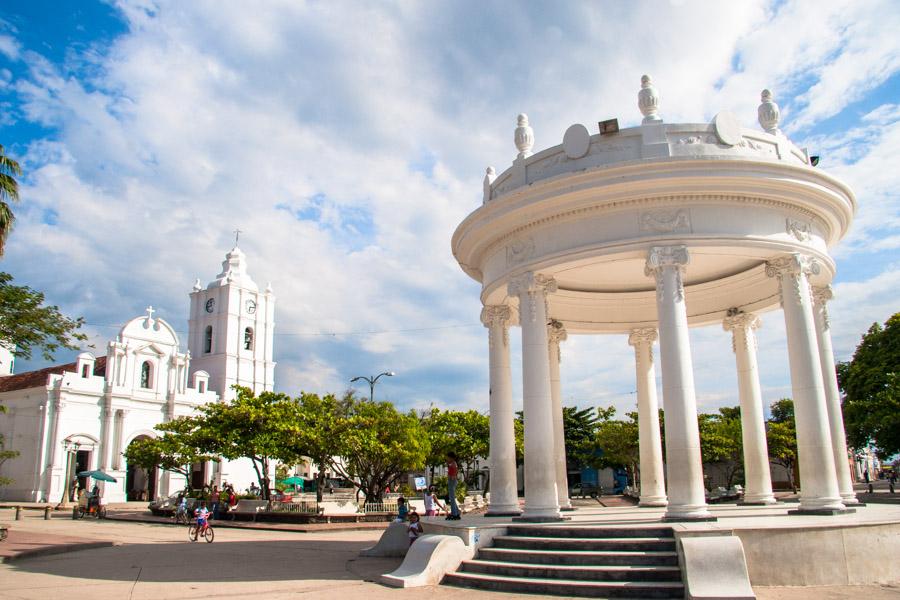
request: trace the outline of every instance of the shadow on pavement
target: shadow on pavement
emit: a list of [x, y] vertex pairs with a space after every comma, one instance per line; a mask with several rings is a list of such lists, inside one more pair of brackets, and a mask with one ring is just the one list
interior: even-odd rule
[[274, 541], [217, 541], [210, 544], [204, 542], [140, 543], [107, 548], [81, 551], [46, 557], [24, 558], [8, 565], [13, 572], [34, 573], [82, 579], [116, 581], [135, 581], [137, 577], [143, 582], [200, 582], [314, 580], [375, 581], [379, 575], [395, 570], [402, 561], [396, 558], [365, 558], [357, 556], [361, 549], [371, 546], [372, 542], [314, 540], [278, 540]]

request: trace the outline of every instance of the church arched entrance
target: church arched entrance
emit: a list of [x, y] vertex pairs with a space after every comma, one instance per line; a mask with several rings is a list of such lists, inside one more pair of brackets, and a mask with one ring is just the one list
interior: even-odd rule
[[[126, 501], [147, 501], [156, 499], [158, 476], [158, 468], [154, 467], [151, 471], [129, 463], [128, 462], [126, 473]], [[131, 443], [144, 439], [149, 439], [148, 435], [139, 435]]]

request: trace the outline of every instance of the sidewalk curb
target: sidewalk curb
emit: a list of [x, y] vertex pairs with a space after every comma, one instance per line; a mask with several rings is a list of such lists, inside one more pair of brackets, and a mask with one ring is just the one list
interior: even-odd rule
[[99, 541], [97, 542], [92, 542], [65, 544], [50, 546], [31, 550], [27, 550], [11, 556], [0, 556], [0, 564], [5, 564], [31, 558], [60, 554], [78, 551], [118, 546], [122, 545], [122, 542], [106, 541]]
[[[372, 526], [366, 527], [355, 526], [364, 524], [347, 523], [348, 527], [326, 528], [304, 528], [300, 527], [290, 528], [281, 527], [278, 523], [265, 524], [265, 522], [256, 522], [251, 526], [236, 524], [241, 522], [228, 521], [220, 519], [209, 521], [216, 528], [223, 528], [247, 530], [288, 532], [301, 534], [346, 531], [377, 531], [382, 528]], [[110, 521], [147, 523], [151, 524], [175, 526], [174, 522], [170, 521], [166, 522], [149, 517], [123, 517], [117, 516], [113, 513], [108, 513], [105, 520]], [[385, 530], [390, 523], [383, 522]]]

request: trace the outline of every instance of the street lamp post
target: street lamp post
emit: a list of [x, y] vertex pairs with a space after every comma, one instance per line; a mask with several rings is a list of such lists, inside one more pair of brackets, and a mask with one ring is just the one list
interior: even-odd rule
[[355, 377], [351, 379], [351, 383], [359, 380], [363, 380], [368, 382], [370, 386], [370, 402], [373, 401], [374, 395], [374, 387], [378, 380], [383, 376], [393, 376], [396, 374], [391, 371], [387, 372], [383, 372], [376, 376], [371, 377], [359, 376]]
[[71, 476], [70, 476], [72, 457], [73, 453], [77, 453], [80, 443], [71, 441], [67, 439], [62, 441], [63, 448], [66, 453], [66, 465], [63, 484], [62, 486], [63, 490], [61, 501], [56, 508], [60, 508], [64, 509], [68, 507]]

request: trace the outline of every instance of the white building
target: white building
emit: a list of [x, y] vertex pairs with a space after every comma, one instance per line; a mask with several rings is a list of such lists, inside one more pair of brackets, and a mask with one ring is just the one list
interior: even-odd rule
[[[106, 483], [103, 492], [108, 501], [140, 500], [165, 495], [185, 486], [184, 477], [166, 472], [149, 472], [127, 465], [122, 453], [132, 441], [158, 435], [153, 426], [179, 416], [192, 414], [198, 405], [234, 398], [233, 383], [249, 387], [257, 393], [274, 389], [273, 334], [275, 297], [270, 286], [262, 293], [247, 273], [244, 254], [236, 246], [227, 254], [221, 273], [203, 290], [197, 281], [191, 296], [187, 352], [181, 352], [178, 335], [169, 323], [155, 316], [152, 307], [123, 326], [115, 340], [108, 343], [107, 355], [97, 358], [83, 351], [74, 363], [0, 377], [0, 401], [9, 411], [0, 420], [0, 433], [5, 437], [6, 447], [20, 451], [22, 455], [3, 464], [3, 474], [14, 482], [0, 489], [0, 499], [16, 501], [61, 501], [66, 483], [80, 471], [100, 469], [117, 478], [117, 483]], [[233, 483], [238, 490], [246, 488], [257, 479], [248, 460], [194, 465], [191, 485]], [[94, 485], [81, 479], [81, 487]]]

